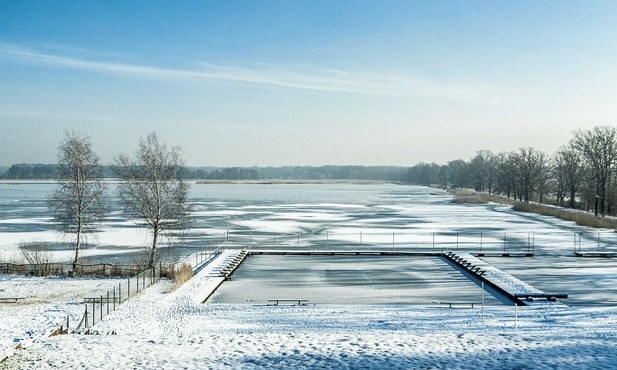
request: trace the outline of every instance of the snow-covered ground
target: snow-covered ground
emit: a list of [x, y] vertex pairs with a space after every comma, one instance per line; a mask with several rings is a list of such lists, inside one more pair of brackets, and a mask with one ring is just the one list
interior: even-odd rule
[[0, 275], [0, 297], [15, 297], [24, 298], [16, 303], [0, 303], [0, 359], [11, 353], [14, 347], [18, 344], [26, 345], [34, 340], [45, 338], [55, 329], [61, 325], [66, 326], [67, 316], [69, 320], [69, 325], [77, 325], [84, 313], [83, 298], [87, 296], [98, 296], [117, 285], [118, 279], [79, 279], [27, 277], [11, 275]]
[[298, 368], [446, 368], [450, 369], [487, 368], [513, 369], [536, 368], [604, 369], [613, 367], [617, 360], [617, 314], [612, 308], [579, 308], [557, 307], [530, 308], [498, 306], [470, 309], [453, 309], [435, 306], [321, 305], [293, 306], [200, 304], [196, 297], [214, 288], [221, 281], [211, 276], [211, 270], [217, 267], [214, 263], [177, 291], [169, 293], [169, 282], [164, 281], [142, 292], [94, 327], [95, 335], [63, 335], [35, 341], [0, 365], [7, 369], [30, 368], [44, 369], [87, 368], [119, 369], [142, 368], [190, 369], [197, 368], [270, 368], [275, 367]]
[[[29, 297], [22, 302], [0, 304], [0, 356], [21, 340], [27, 347], [0, 364], [0, 368], [262, 368], [266, 367], [329, 368], [613, 368], [617, 360], [617, 304], [615, 282], [617, 263], [615, 259], [573, 258], [574, 236], [583, 233], [583, 249], [603, 250], [617, 239], [614, 232], [603, 231], [600, 240], [591, 234], [594, 230], [545, 216], [518, 213], [499, 205], [457, 205], [448, 203], [449, 196], [424, 188], [388, 185], [367, 186], [239, 185], [204, 185], [191, 195], [196, 207], [196, 221], [186, 251], [203, 246], [211, 236], [231, 229], [230, 237], [240, 245], [305, 249], [317, 248], [460, 249], [500, 250], [533, 246], [534, 258], [484, 258], [488, 263], [546, 292], [570, 293], [571, 307], [518, 308], [494, 305], [479, 309], [451, 309], [432, 304], [370, 305], [310, 302], [308, 306], [272, 306], [262, 303], [238, 304], [202, 304], [198, 302], [222, 279], [202, 273], [179, 291], [170, 293], [171, 283], [165, 280], [137, 295], [94, 327], [100, 335], [67, 335], [45, 338], [51, 329], [68, 319], [74, 324], [81, 317], [83, 297], [95, 296], [116, 284], [114, 280], [53, 279], [0, 276], [0, 295]], [[50, 230], [43, 196], [50, 186], [23, 185], [27, 200], [14, 199], [10, 188], [0, 195], [0, 255], [4, 260], [19, 254], [18, 242], [31, 240], [58, 241], [59, 237]], [[132, 227], [116, 212], [113, 219], [103, 225], [99, 240], [83, 252], [90, 257], [117, 255], [142, 245], [147, 234]], [[70, 250], [56, 245], [58, 256], [68, 257]]]

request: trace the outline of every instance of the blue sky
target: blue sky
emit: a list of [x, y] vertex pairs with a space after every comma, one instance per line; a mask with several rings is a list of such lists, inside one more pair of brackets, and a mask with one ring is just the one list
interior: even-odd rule
[[182, 146], [189, 164], [222, 166], [356, 164], [412, 165], [420, 161], [443, 163], [457, 158], [468, 159], [478, 150], [510, 151], [527, 145], [551, 153], [570, 139], [573, 130], [617, 124], [617, 1], [135, 1], [0, 1], [0, 166], [20, 162], [55, 163], [56, 149], [65, 129], [87, 133], [105, 163], [119, 152], [133, 152], [139, 138], [155, 130], [163, 141]]

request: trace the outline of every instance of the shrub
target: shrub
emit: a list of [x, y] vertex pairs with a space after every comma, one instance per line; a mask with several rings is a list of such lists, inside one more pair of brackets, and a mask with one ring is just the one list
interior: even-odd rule
[[41, 242], [29, 242], [31, 243], [22, 242], [19, 247], [22, 258], [30, 265], [30, 273], [41, 276], [46, 276], [56, 272], [57, 269], [53, 267], [51, 248], [49, 243]]
[[617, 219], [612, 217], [596, 217], [592, 214], [584, 211], [570, 209], [536, 203], [531, 203], [517, 202], [513, 205], [513, 209], [518, 211], [538, 214], [560, 218], [560, 219], [577, 223], [578, 225], [599, 228], [604, 228], [617, 229]]
[[188, 281], [193, 277], [193, 267], [185, 263], [180, 266], [172, 269], [173, 273], [174, 285], [174, 290], [178, 288]]

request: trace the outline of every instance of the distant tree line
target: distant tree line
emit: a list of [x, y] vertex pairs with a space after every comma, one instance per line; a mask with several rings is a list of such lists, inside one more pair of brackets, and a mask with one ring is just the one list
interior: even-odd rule
[[[186, 166], [181, 169], [181, 176], [185, 179], [198, 180], [202, 179], [221, 180], [247, 180], [270, 179], [301, 180], [371, 180], [401, 182], [405, 180], [408, 167], [398, 166], [337, 166], [331, 165], [318, 167], [304, 166], [264, 167], [229, 167], [225, 168], [209, 167], [196, 167]], [[42, 179], [58, 179], [58, 164], [14, 164], [3, 173], [0, 173], [0, 178], [15, 180]], [[103, 178], [114, 178], [118, 172], [115, 165], [99, 166]]]
[[[182, 166], [180, 176], [184, 179], [246, 180], [267, 179], [308, 180], [374, 180], [446, 187], [465, 187], [526, 202], [534, 201], [577, 209], [592, 210], [596, 216], [617, 215], [617, 129], [611, 126], [599, 126], [589, 130], [573, 131], [572, 138], [555, 153], [550, 155], [530, 147], [522, 147], [515, 151], [494, 153], [486, 150], [480, 150], [470, 160], [456, 159], [443, 164], [421, 162], [412, 167], [394, 166], [323, 166], [239, 167], [223, 168]], [[59, 175], [57, 164], [15, 164], [0, 175], [4, 179], [57, 179]], [[115, 178], [119, 172], [116, 164], [99, 167], [103, 178]]]
[[617, 215], [617, 128], [609, 126], [599, 126], [592, 129], [575, 131], [571, 139], [552, 156], [530, 147], [524, 147], [512, 152], [493, 153], [485, 150], [478, 151], [469, 161], [459, 159], [450, 161], [445, 166], [434, 163], [420, 163], [408, 169], [406, 181], [413, 184], [472, 188], [478, 191], [501, 195], [521, 201], [528, 202], [533, 201], [558, 205], [575, 209], [592, 210], [596, 216]]

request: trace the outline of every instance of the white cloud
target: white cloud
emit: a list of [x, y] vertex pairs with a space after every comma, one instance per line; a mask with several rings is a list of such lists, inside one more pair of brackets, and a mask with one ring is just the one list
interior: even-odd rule
[[437, 81], [405, 75], [398, 75], [329, 69], [295, 68], [272, 66], [242, 67], [200, 63], [196, 69], [183, 69], [167, 68], [102, 61], [96, 61], [78, 57], [60, 55], [8, 44], [0, 44], [0, 58], [18, 63], [28, 63], [47, 66], [121, 75], [142, 78], [172, 81], [187, 81], [199, 84], [206, 84], [215, 81], [324, 92], [439, 99], [454, 101], [478, 103], [488, 103], [509, 100], [514, 94], [510, 91], [494, 85], [481, 83], [462, 83]]

